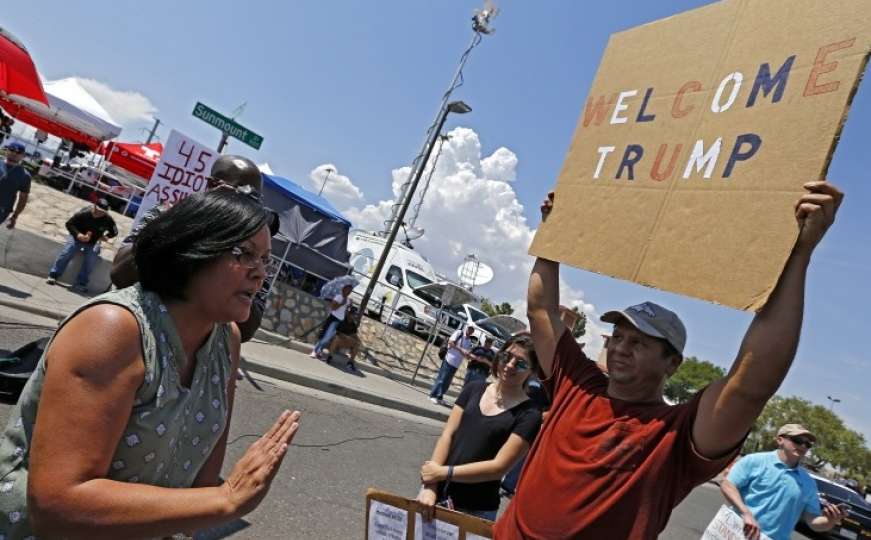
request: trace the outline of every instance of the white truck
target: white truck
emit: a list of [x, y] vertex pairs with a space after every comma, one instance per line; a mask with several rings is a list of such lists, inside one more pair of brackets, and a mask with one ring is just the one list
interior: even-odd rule
[[[382, 270], [381, 278], [375, 286], [367, 308], [369, 314], [380, 315], [384, 322], [401, 324], [409, 330], [423, 334], [430, 332], [435, 324], [435, 317], [438, 311], [438, 299], [415, 289], [436, 282], [436, 275], [431, 264], [420, 254], [413, 249], [399, 243], [394, 243]], [[355, 229], [350, 231], [347, 250], [351, 254], [350, 263], [354, 270], [354, 275], [361, 281], [354, 291], [355, 300], [359, 301], [368, 286], [376, 265], [384, 249], [386, 238], [373, 233]]]

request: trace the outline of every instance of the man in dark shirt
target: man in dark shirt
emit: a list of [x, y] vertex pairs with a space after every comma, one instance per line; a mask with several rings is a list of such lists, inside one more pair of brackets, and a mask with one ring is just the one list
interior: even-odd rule
[[18, 217], [23, 211], [27, 203], [30, 190], [31, 180], [30, 175], [21, 163], [26, 153], [25, 147], [21, 143], [14, 142], [5, 146], [6, 154], [5, 164], [0, 163], [0, 223], [5, 221], [9, 229], [14, 228]]
[[70, 237], [55, 261], [49, 273], [47, 283], [52, 284], [56, 283], [57, 278], [62, 275], [77, 251], [82, 251], [84, 258], [79, 273], [73, 288], [76, 292], [86, 292], [90, 274], [99, 258], [100, 247], [99, 242], [105, 240], [114, 238], [118, 233], [114, 220], [108, 214], [109, 205], [106, 199], [101, 198], [93, 206], [82, 209], [71, 217], [66, 223], [66, 227], [70, 234]]
[[464, 387], [474, 381], [485, 381], [491, 371], [492, 363], [495, 358], [495, 352], [492, 347], [494, 341], [492, 336], [487, 335], [484, 340], [484, 344], [475, 347], [471, 350], [464, 381]]

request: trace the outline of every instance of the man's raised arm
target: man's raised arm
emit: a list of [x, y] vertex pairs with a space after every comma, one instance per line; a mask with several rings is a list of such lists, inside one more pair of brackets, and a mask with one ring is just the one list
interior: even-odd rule
[[[565, 326], [560, 318], [559, 309], [559, 263], [545, 259], [537, 258], [533, 267], [529, 281], [527, 300], [527, 314], [530, 325], [530, 330], [542, 373], [546, 377], [551, 377], [553, 360], [557, 344], [565, 330]], [[545, 221], [552, 208], [554, 199], [554, 193], [550, 192], [541, 207], [542, 221]]]
[[813, 252], [834, 220], [843, 195], [836, 187], [825, 182], [810, 182], [804, 186], [809, 191], [796, 204], [795, 213], [800, 229], [799, 237], [775, 287], [766, 304], [755, 316], [743, 340], [737, 357], [727, 377], [711, 384], [702, 396], [693, 428], [693, 440], [699, 453], [708, 457], [719, 457], [736, 446], [746, 434], [770, 397], [774, 395], [787, 373], [796, 353], [802, 323], [807, 269]]

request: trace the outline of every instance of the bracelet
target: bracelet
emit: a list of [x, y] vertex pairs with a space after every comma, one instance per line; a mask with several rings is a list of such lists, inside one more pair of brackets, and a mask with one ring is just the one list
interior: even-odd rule
[[453, 475], [454, 467], [453, 465], [449, 465], [448, 468], [447, 477], [446, 475], [446, 480], [449, 481], [452, 479]]

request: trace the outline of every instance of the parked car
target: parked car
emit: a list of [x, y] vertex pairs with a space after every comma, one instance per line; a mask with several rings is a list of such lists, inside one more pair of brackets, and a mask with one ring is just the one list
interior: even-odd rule
[[841, 526], [825, 533], [814, 533], [801, 519], [796, 529], [812, 538], [825, 538], [853, 540], [866, 540], [871, 539], [871, 505], [855, 492], [847, 487], [817, 475], [811, 474], [816, 483], [821, 501], [827, 501], [833, 504], [844, 504], [848, 506], [848, 514]]
[[474, 334], [483, 344], [483, 339], [489, 336], [494, 337], [494, 347], [500, 348], [512, 334], [527, 327], [523, 322], [513, 317], [505, 315], [490, 316], [470, 303], [448, 307], [448, 315], [445, 324], [445, 329], [449, 334], [461, 327], [471, 326], [476, 329]]

